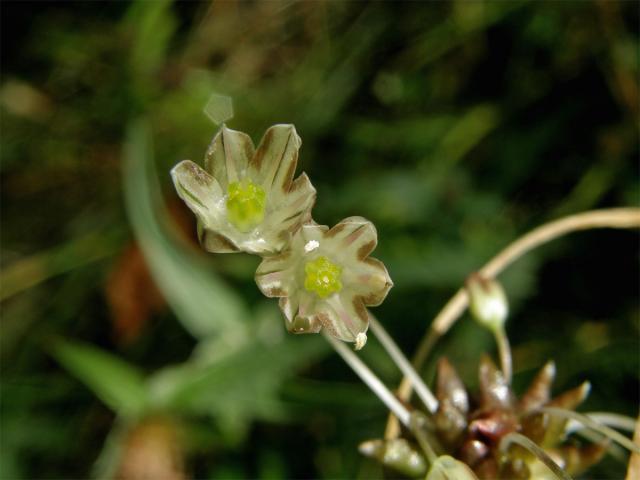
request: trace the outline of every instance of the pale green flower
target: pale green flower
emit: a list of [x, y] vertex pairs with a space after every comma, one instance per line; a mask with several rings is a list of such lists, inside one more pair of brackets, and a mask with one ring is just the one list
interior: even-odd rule
[[288, 330], [295, 333], [317, 333], [322, 328], [335, 337], [348, 342], [356, 342], [356, 348], [362, 347], [366, 341], [366, 333], [369, 322], [369, 314], [366, 307], [381, 304], [393, 284], [383, 263], [368, 256], [377, 244], [377, 234], [373, 223], [361, 217], [349, 217], [331, 228], [313, 223], [305, 224], [293, 235], [289, 249], [280, 254], [263, 259], [256, 272], [256, 282], [263, 293], [269, 297], [280, 297], [280, 306], [285, 316]]
[[256, 150], [248, 135], [223, 126], [214, 138], [205, 156], [205, 169], [186, 159], [172, 169], [171, 173], [177, 192], [197, 217], [200, 242], [207, 251], [218, 253], [244, 251], [263, 255], [280, 252], [288, 245], [291, 234], [304, 222], [310, 220], [310, 211], [315, 201], [316, 192], [305, 173], [293, 180], [301, 141], [293, 125], [275, 125], [268, 129]]

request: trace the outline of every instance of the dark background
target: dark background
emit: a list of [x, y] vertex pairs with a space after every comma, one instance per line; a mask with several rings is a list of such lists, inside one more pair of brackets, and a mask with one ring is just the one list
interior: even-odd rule
[[[2, 2], [2, 70], [0, 75], [1, 187], [2, 444], [0, 478], [80, 478], [117, 472], [136, 448], [149, 458], [166, 457], [162, 440], [176, 433], [187, 473], [199, 478], [333, 478], [381, 476], [380, 468], [357, 453], [358, 442], [382, 435], [387, 412], [319, 337], [288, 337], [273, 302], [261, 298], [252, 278], [258, 260], [244, 255], [205, 255], [194, 245], [194, 222], [169, 185], [169, 168], [183, 158], [199, 161], [218, 126], [202, 111], [214, 94], [234, 101], [229, 127], [248, 132], [256, 142], [272, 123], [294, 123], [303, 140], [298, 171], [306, 171], [319, 192], [314, 218], [331, 226], [349, 215], [363, 215], [376, 223], [380, 242], [374, 256], [384, 261], [396, 285], [376, 313], [408, 356], [412, 354], [432, 318], [468, 276], [513, 239], [545, 221], [596, 207], [638, 206], [638, 2], [213, 2], [132, 2]], [[590, 379], [593, 391], [580, 411], [614, 411], [634, 417], [638, 412], [638, 233], [602, 230], [575, 234], [542, 247], [514, 264], [501, 278], [512, 305], [507, 331], [513, 346], [516, 391], [520, 391], [548, 358], [557, 361], [557, 393]], [[439, 345], [423, 373], [431, 383], [436, 357], [447, 355], [473, 390], [480, 353], [496, 351], [490, 335], [465, 316]], [[127, 391], [129, 368], [148, 385], [171, 365], [182, 372], [166, 384], [187, 392], [171, 406], [148, 408], [128, 417], [111, 395]], [[400, 375], [373, 339], [361, 355], [391, 387]], [[622, 478], [626, 464], [609, 457], [589, 478]], [[130, 432], [158, 440], [156, 450], [143, 450]], [[134, 124], [146, 128], [153, 143], [146, 147]], [[126, 145], [148, 159], [147, 163], [123, 154]], [[185, 301], [176, 285], [196, 294], [198, 301]], [[183, 387], [204, 369], [210, 378]]]

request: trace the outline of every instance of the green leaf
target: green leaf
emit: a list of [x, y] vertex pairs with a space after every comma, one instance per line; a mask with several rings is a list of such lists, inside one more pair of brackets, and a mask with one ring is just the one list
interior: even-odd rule
[[184, 326], [195, 338], [204, 339], [216, 333], [235, 331], [244, 333], [249, 316], [247, 308], [242, 299], [226, 285], [195, 256], [178, 245], [168, 234], [168, 229], [164, 228], [159, 212], [165, 212], [159, 196], [153, 165], [153, 155], [149, 130], [143, 122], [137, 122], [129, 128], [127, 142], [125, 146], [124, 183], [126, 206], [134, 232], [156, 283]]
[[[296, 372], [315, 361], [329, 351], [328, 345], [316, 336], [296, 336], [286, 335], [280, 315], [263, 318], [264, 325], [255, 327], [256, 332], [245, 345], [223, 356], [205, 358], [206, 363], [191, 362], [166, 368], [154, 374], [149, 380], [149, 390], [157, 407], [183, 414], [203, 414], [213, 416], [229, 439], [240, 440], [250, 421], [256, 418], [278, 420], [286, 417], [286, 409], [279, 393], [283, 382], [294, 376]], [[275, 338], [273, 332], [280, 332]], [[202, 358], [204, 352], [198, 352]]]
[[178, 25], [177, 21], [171, 10], [172, 0], [156, 0], [152, 1], [138, 0], [131, 5], [124, 20], [124, 26], [133, 34], [132, 47], [129, 52], [129, 59], [135, 86], [140, 97], [148, 97], [149, 88], [158, 78], [157, 74], [165, 59], [169, 43], [175, 32]]
[[133, 366], [113, 355], [88, 344], [63, 340], [55, 341], [52, 350], [52, 354], [60, 364], [89, 388], [108, 406], [116, 412], [125, 417], [141, 415], [147, 404], [147, 392], [142, 374]]

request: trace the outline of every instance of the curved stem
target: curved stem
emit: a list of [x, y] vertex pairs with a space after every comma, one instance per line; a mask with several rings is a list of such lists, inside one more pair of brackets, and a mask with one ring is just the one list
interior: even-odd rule
[[595, 421], [587, 416], [573, 411], [555, 407], [543, 407], [538, 410], [541, 412], [560, 417], [577, 421], [587, 427], [604, 435], [632, 452], [640, 453], [640, 446], [635, 444], [632, 440], [612, 429]]
[[[610, 427], [631, 432], [635, 430], [636, 420], [634, 418], [619, 414], [607, 412], [590, 412], [583, 415], [598, 423]], [[578, 421], [571, 421], [565, 430], [569, 433], [586, 427]]]
[[376, 318], [370, 313], [370, 329], [378, 339], [389, 355], [403, 373], [411, 382], [413, 388], [424, 404], [431, 413], [434, 413], [438, 406], [438, 402], [433, 394], [415, 370], [392, 338]]
[[353, 351], [342, 342], [332, 337], [323, 330], [324, 336], [336, 351], [370, 389], [405, 426], [409, 427], [410, 417], [410, 413], [402, 404], [368, 367], [364, 363]]
[[[541, 245], [571, 232], [599, 228], [640, 228], [640, 208], [616, 208], [612, 209], [595, 210], [565, 217], [548, 223], [536, 228], [530, 232], [519, 238], [509, 245], [480, 269], [479, 273], [488, 278], [495, 277], [511, 264], [523, 255]], [[434, 319], [427, 333], [423, 338], [413, 358], [414, 369], [419, 370], [438, 339], [447, 332], [468, 306], [469, 297], [465, 288], [461, 288], [452, 297]], [[405, 376], [398, 389], [398, 397], [404, 401], [409, 401], [412, 391], [411, 384]], [[387, 423], [385, 438], [391, 438], [397, 436], [399, 429], [396, 419], [390, 416]]]
[[544, 450], [527, 437], [521, 434], [513, 432], [504, 436], [500, 443], [500, 451], [506, 452], [511, 444], [517, 444], [533, 453], [539, 460], [543, 462], [556, 477], [565, 480], [572, 480], [570, 476], [559, 466], [554, 462]]

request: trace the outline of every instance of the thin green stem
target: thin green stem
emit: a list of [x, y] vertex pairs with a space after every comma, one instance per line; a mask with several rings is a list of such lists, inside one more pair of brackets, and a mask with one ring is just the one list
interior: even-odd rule
[[414, 412], [410, 417], [409, 427], [414, 436], [417, 440], [420, 446], [427, 457], [428, 460], [431, 465], [436, 461], [437, 455], [431, 445], [424, 430], [426, 424], [426, 420], [420, 412]]
[[512, 358], [510, 344], [504, 328], [499, 328], [494, 330], [494, 334], [498, 349], [502, 371], [507, 383], [511, 385], [512, 375]]
[[539, 409], [539, 411], [548, 414], [576, 421], [595, 431], [599, 432], [624, 447], [633, 452], [640, 453], [640, 446], [635, 444], [632, 440], [619, 433], [611, 428], [601, 424], [589, 417], [580, 413], [556, 407], [543, 407]]
[[353, 351], [342, 342], [334, 338], [323, 330], [324, 336], [336, 351], [370, 389], [405, 426], [409, 427], [410, 413], [402, 404], [368, 367], [364, 363]]
[[401, 371], [411, 382], [414, 390], [427, 408], [429, 412], [433, 413], [437, 410], [438, 402], [433, 394], [420, 376], [412, 366], [409, 361], [399, 348], [395, 342], [382, 325], [374, 316], [370, 314], [370, 329], [378, 339], [389, 355]]
[[506, 453], [511, 444], [516, 444], [528, 450], [544, 463], [555, 476], [563, 480], [572, 480], [570, 476], [559, 466], [551, 458], [544, 450], [527, 437], [521, 434], [514, 432], [512, 432], [503, 437], [500, 443], [500, 451]]
[[636, 424], [636, 419], [625, 415], [607, 412], [591, 412], [583, 414], [598, 423], [614, 428], [630, 432], [634, 432]]

